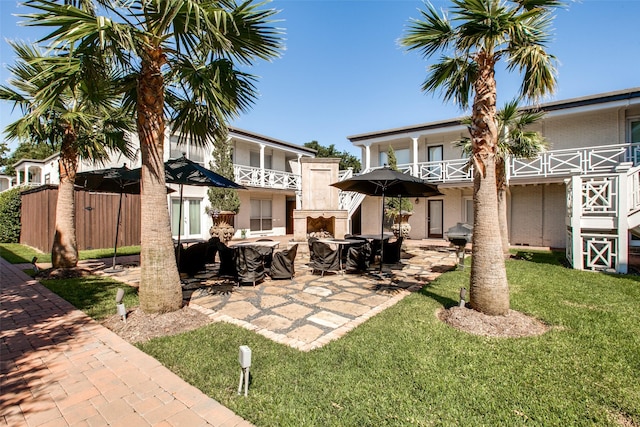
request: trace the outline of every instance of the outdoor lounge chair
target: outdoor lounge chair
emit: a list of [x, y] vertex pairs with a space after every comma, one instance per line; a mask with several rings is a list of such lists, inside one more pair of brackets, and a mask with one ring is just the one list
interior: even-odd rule
[[290, 279], [294, 277], [295, 273], [294, 263], [298, 248], [298, 244], [294, 244], [291, 248], [280, 251], [273, 254], [273, 259], [270, 268], [270, 277], [273, 279]]

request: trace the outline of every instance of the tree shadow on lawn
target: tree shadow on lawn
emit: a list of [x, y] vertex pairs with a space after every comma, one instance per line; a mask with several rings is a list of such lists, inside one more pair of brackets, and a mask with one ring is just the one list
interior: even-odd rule
[[430, 298], [434, 300], [440, 304], [446, 309], [453, 307], [458, 305], [458, 301], [455, 300], [449, 297], [444, 296], [440, 294], [435, 293], [429, 290], [429, 285], [425, 285], [419, 292], [423, 296]]
[[518, 250], [516, 253], [511, 255], [511, 260], [522, 260], [542, 264], [542, 263], [546, 264], [569, 267], [568, 261], [566, 260], [564, 252], [559, 250], [545, 251], [536, 251]]

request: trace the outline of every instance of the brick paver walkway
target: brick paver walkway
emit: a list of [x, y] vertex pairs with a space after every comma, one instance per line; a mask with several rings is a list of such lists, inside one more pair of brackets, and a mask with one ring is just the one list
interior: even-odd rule
[[186, 383], [155, 360], [97, 323], [12, 265], [0, 258], [0, 376], [0, 425], [17, 426], [147, 426], [240, 426], [247, 427], [252, 425], [194, 387]]

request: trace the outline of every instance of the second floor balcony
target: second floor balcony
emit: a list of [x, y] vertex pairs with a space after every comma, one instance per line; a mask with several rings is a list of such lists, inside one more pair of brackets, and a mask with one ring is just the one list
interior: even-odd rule
[[301, 187], [301, 176], [290, 172], [268, 169], [263, 169], [256, 167], [240, 165], [235, 164], [234, 171], [235, 182], [242, 185], [250, 187], [256, 187], [273, 189], [294, 190], [299, 190]]
[[[514, 158], [507, 158], [507, 176], [509, 180], [555, 178], [563, 179], [575, 174], [583, 175], [585, 174], [614, 172], [621, 163], [630, 162], [635, 166], [640, 163], [640, 144], [636, 143], [597, 146], [572, 149], [550, 150], [532, 159]], [[398, 165], [399, 170], [413, 175], [435, 184], [462, 183], [471, 183], [473, 176], [473, 167], [469, 165], [469, 158], [418, 163], [417, 171], [411, 164]]]

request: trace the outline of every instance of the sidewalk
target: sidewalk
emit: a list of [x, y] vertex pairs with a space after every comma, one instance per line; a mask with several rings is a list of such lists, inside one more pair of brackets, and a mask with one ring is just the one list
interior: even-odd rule
[[97, 323], [12, 265], [0, 257], [0, 425], [17, 426], [77, 426], [81, 425], [140, 426], [194, 426], [249, 427], [253, 425], [181, 379], [158, 362]]

